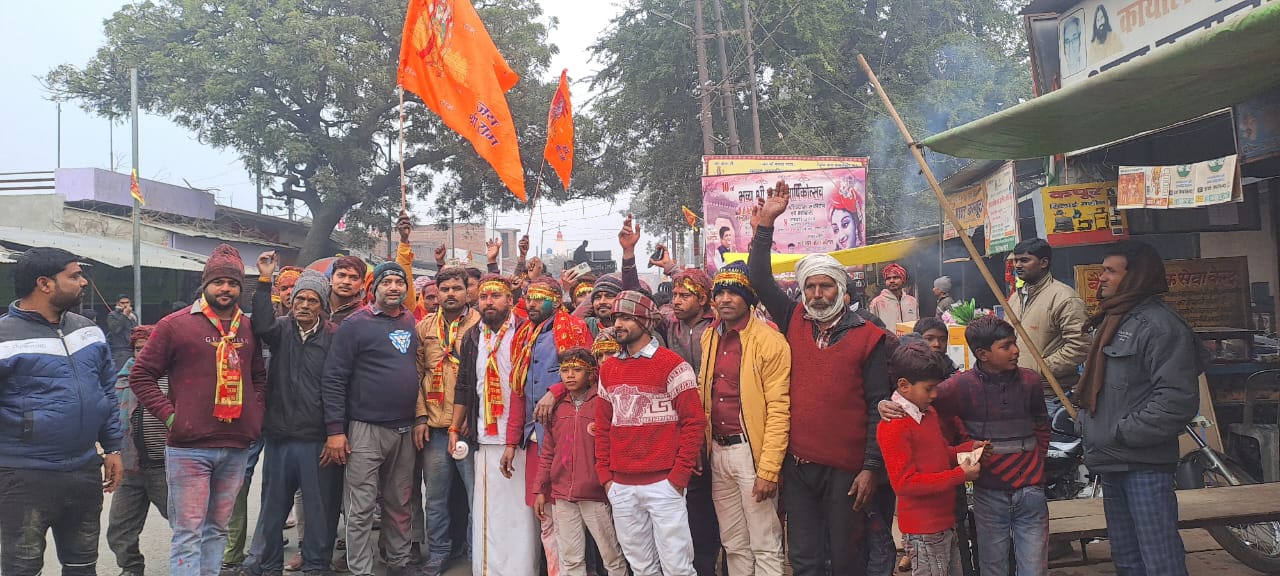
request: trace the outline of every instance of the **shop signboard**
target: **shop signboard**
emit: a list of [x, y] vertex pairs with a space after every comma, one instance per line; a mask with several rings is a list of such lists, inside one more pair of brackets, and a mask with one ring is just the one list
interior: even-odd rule
[[863, 157], [859, 165], [839, 168], [771, 173], [726, 174], [702, 177], [706, 265], [709, 270], [717, 270], [725, 264], [724, 254], [747, 252], [753, 233], [750, 224], [751, 211], [758, 199], [766, 197], [767, 190], [780, 180], [790, 185], [791, 194], [788, 209], [775, 223], [773, 252], [781, 254], [803, 254], [841, 250], [865, 245], [866, 161]]
[[[978, 184], [969, 188], [945, 196], [947, 201], [948, 209], [952, 211], [960, 225], [968, 235], [972, 235], [976, 228], [984, 225], [986, 220], [986, 197], [982, 185]], [[951, 225], [949, 219], [944, 219], [944, 239], [958, 238], [958, 233]]]
[[723, 155], [721, 156], [703, 156], [703, 176], [711, 176], [766, 173], [771, 173], [865, 167], [868, 159], [864, 157], [779, 156], [751, 155]]
[[990, 254], [1011, 251], [1018, 242], [1018, 211], [1014, 167], [1013, 162], [1004, 165], [992, 176], [982, 183], [986, 197], [986, 210], [985, 235], [987, 244], [986, 253]]
[[1112, 181], [1041, 188], [1043, 217], [1046, 228], [1046, 239], [1051, 246], [1057, 247], [1108, 243], [1128, 238], [1129, 234], [1127, 220], [1123, 212], [1116, 209], [1116, 182]]
[[[1248, 328], [1252, 319], [1249, 302], [1248, 258], [1232, 257], [1165, 261], [1166, 276], [1170, 291], [1163, 296], [1165, 303], [1182, 315], [1193, 328]], [[1076, 290], [1086, 303], [1091, 316], [1099, 311], [1098, 290], [1102, 264], [1075, 265]]]
[[1109, 69], [1166, 48], [1189, 35], [1203, 32], [1234, 17], [1276, 0], [1235, 1], [1225, 2], [1178, 0], [1083, 0], [1063, 12], [1058, 18], [1059, 58], [1062, 88], [1068, 87]]

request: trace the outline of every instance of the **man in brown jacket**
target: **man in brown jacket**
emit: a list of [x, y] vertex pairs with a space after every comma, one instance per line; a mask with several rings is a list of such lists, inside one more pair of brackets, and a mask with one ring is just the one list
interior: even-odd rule
[[[1044, 239], [1032, 238], [1018, 243], [1013, 250], [1014, 272], [1025, 282], [1009, 299], [1010, 309], [1018, 318], [1064, 390], [1070, 390], [1079, 379], [1078, 367], [1086, 359], [1091, 339], [1083, 330], [1088, 317], [1085, 302], [1070, 286], [1053, 278], [1050, 269], [1052, 249]], [[1019, 366], [1041, 373], [1040, 368], [1024, 343], [1019, 339], [1019, 347], [1025, 351], [1019, 358]], [[1053, 398], [1055, 394], [1042, 373], [1042, 382], [1046, 398]]]

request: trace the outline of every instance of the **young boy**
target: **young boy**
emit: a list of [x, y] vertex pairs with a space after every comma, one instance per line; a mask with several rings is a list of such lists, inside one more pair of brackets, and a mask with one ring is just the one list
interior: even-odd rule
[[[980, 572], [984, 576], [1005, 576], [1009, 574], [1009, 555], [1012, 548], [1018, 576], [1047, 576], [1048, 511], [1043, 489], [1045, 459], [1050, 436], [1049, 421], [1038, 374], [1030, 370], [1018, 368], [1019, 351], [1013, 326], [993, 316], [983, 316], [970, 321], [965, 332], [967, 343], [978, 360], [977, 368], [956, 374], [939, 385], [933, 405], [941, 418], [958, 417], [971, 438], [990, 442], [973, 493], [973, 505], [978, 537]], [[885, 401], [880, 404], [881, 417], [887, 419], [902, 418], [907, 413], [895, 403]]]
[[957, 453], [973, 451], [976, 447], [972, 441], [954, 447], [947, 442], [939, 425], [939, 416], [929, 407], [937, 395], [936, 386], [947, 376], [945, 358], [921, 342], [909, 342], [896, 349], [890, 359], [890, 372], [897, 380], [892, 401], [903, 407], [909, 417], [880, 421], [877, 432], [890, 482], [898, 497], [898, 520], [914, 576], [962, 576], [961, 557], [955, 529], [954, 489], [978, 477], [979, 462], [957, 462]]
[[[541, 448], [541, 462], [538, 477], [539, 493], [534, 507], [541, 521], [549, 513], [554, 515], [561, 564], [566, 576], [586, 576], [584, 527], [584, 523], [597, 544], [609, 576], [627, 576], [627, 567], [615, 532], [611, 510], [604, 490], [595, 473], [594, 420], [598, 402], [596, 387], [598, 376], [598, 364], [591, 351], [584, 347], [573, 347], [559, 355], [560, 377], [568, 394], [555, 405], [547, 435]], [[548, 512], [547, 508], [551, 501], [555, 502]]]
[[943, 321], [935, 317], [925, 317], [915, 323], [913, 332], [921, 336], [933, 351], [943, 355], [947, 365], [947, 378], [959, 371], [957, 367], [947, 354], [949, 342], [949, 328]]

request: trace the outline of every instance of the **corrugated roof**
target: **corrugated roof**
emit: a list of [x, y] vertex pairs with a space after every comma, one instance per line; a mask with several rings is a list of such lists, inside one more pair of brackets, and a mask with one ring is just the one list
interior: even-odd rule
[[[126, 268], [132, 266], [132, 241], [127, 239], [109, 238], [71, 233], [0, 226], [0, 243], [9, 247], [11, 251], [16, 249], [12, 245], [31, 247], [58, 247], [69, 251], [83, 258], [115, 268]], [[144, 242], [141, 246], [141, 259], [143, 267], [202, 272], [207, 257], [202, 255]], [[256, 270], [246, 270], [246, 274], [256, 274]]]

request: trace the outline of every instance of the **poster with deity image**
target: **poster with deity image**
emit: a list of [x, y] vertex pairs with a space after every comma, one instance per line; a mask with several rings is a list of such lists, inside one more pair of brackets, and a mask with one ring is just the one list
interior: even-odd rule
[[821, 170], [706, 176], [702, 180], [704, 221], [705, 263], [708, 270], [717, 270], [725, 265], [725, 254], [747, 252], [754, 232], [750, 226], [751, 211], [758, 199], [766, 197], [768, 190], [781, 180], [790, 185], [791, 195], [788, 210], [775, 222], [773, 253], [803, 254], [841, 250], [865, 245], [866, 160], [861, 158], [861, 165]]

